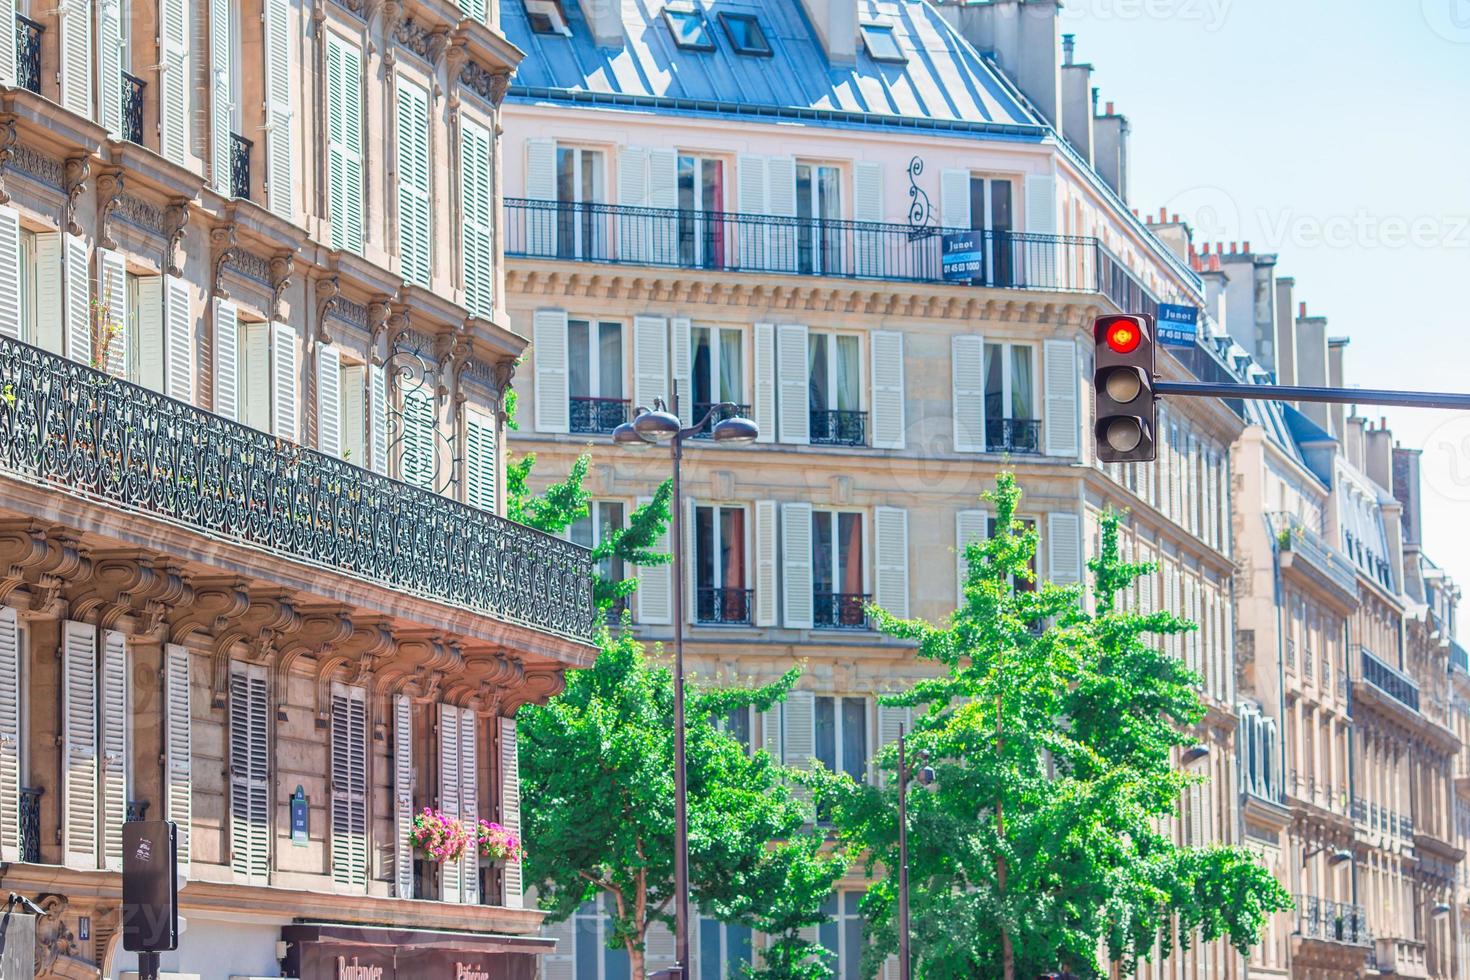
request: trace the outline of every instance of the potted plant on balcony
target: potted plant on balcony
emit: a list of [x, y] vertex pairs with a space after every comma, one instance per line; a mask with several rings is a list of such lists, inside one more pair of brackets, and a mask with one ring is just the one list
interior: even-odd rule
[[476, 838], [480, 867], [502, 867], [508, 863], [518, 863], [522, 858], [522, 846], [516, 835], [498, 823], [479, 820]]
[[434, 808], [425, 807], [415, 815], [409, 833], [409, 842], [414, 855], [415, 896], [422, 898], [430, 897], [439, 875], [432, 865], [455, 861], [462, 857], [471, 839], [462, 822]]

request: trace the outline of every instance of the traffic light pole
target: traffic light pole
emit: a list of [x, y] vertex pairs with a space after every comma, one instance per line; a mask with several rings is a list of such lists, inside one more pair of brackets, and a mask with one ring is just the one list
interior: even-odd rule
[[1452, 393], [1413, 392], [1396, 390], [1194, 382], [1174, 382], [1156, 381], [1152, 387], [1156, 396], [1189, 396], [1219, 398], [1235, 398], [1278, 401], [1295, 401], [1470, 410], [1470, 394]]

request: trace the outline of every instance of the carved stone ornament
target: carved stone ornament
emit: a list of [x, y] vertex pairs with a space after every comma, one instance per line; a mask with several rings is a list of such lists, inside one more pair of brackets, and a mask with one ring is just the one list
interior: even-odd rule
[[190, 218], [189, 200], [180, 198], [174, 200], [169, 204], [166, 214], [166, 223], [168, 238], [164, 259], [164, 266], [168, 274], [176, 277], [182, 275], [179, 254]]
[[269, 317], [272, 321], [280, 319], [281, 308], [284, 294], [291, 284], [294, 273], [295, 257], [293, 253], [284, 253], [273, 257], [270, 262], [271, 280], [273, 290]]
[[335, 312], [341, 300], [341, 287], [339, 275], [332, 275], [317, 280], [316, 285], [318, 300], [317, 319], [319, 338], [324, 345], [333, 343], [327, 324], [328, 317]]
[[212, 284], [214, 295], [221, 299], [228, 300], [230, 295], [224, 283], [224, 271], [227, 265], [232, 263], [239, 253], [236, 224], [232, 223], [212, 229], [210, 233], [211, 244], [214, 254]]
[[511, 81], [511, 73], [504, 71], [492, 71], [473, 61], [467, 61], [461, 69], [459, 76], [461, 84], [498, 109], [503, 101]]
[[436, 67], [449, 41], [449, 33], [446, 27], [440, 26], [431, 28], [411, 18], [406, 18], [396, 24], [393, 33], [395, 42]]
[[6, 171], [9, 167], [13, 158], [18, 137], [16, 126], [16, 119], [13, 115], [0, 118], [0, 204], [8, 204], [11, 198], [5, 186]]
[[102, 171], [97, 178], [97, 189], [101, 205], [99, 211], [99, 244], [106, 249], [114, 249], [118, 247], [112, 229], [113, 218], [120, 206], [125, 186], [124, 172], [120, 169]]
[[76, 210], [81, 197], [86, 192], [86, 182], [90, 176], [91, 168], [90, 159], [86, 157], [72, 157], [65, 160], [64, 188], [67, 196], [64, 206], [63, 223], [69, 233], [75, 236], [82, 236], [83, 230], [76, 220]]
[[380, 299], [369, 303], [367, 311], [367, 326], [370, 336], [370, 345], [374, 362], [381, 364], [380, 344], [387, 331], [389, 321], [392, 315], [392, 309], [388, 300]]

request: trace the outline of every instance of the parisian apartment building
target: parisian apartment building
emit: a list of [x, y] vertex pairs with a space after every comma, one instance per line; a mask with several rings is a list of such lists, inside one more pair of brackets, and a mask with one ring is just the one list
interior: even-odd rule
[[44, 913], [35, 920], [38, 977], [134, 977], [138, 961], [119, 942], [124, 822], [164, 818], [178, 825], [179, 949], [162, 955], [163, 975], [185, 979], [494, 976], [529, 979], [550, 943], [525, 899], [519, 866], [464, 857], [440, 864], [417, 859], [408, 839], [413, 816], [428, 807], [465, 822], [520, 826], [516, 709], [546, 700], [594, 656], [590, 558], [585, 550], [503, 518], [504, 397], [526, 342], [508, 320], [500, 256], [500, 102], [521, 53], [504, 38], [494, 4], [177, 0], [7, 0], [0, 9], [15, 31], [0, 51], [0, 883]]

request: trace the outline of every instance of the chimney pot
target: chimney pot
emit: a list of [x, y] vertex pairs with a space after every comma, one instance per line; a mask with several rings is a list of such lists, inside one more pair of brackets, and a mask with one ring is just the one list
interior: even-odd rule
[[1242, 247], [1242, 251], [1247, 254], [1251, 254], [1251, 250], [1249, 241], [1245, 241]]
[[1111, 100], [1105, 103], [1105, 115], [1110, 116], [1114, 115], [1114, 104]]
[[1230, 254], [1234, 255], [1237, 254], [1237, 243], [1232, 241], [1230, 244]]
[[1165, 206], [1161, 206], [1159, 210], [1159, 222], [1162, 223], [1167, 220], [1167, 210]]
[[1171, 223], [1179, 224], [1179, 216], [1177, 213], [1173, 213], [1170, 219]]
[[1299, 318], [1307, 318], [1307, 305], [1305, 301], [1300, 301], [1299, 306]]
[[1071, 34], [1062, 34], [1062, 42], [1064, 57], [1064, 64], [1069, 66], [1073, 64], [1073, 60], [1075, 41], [1075, 35]]
[[1220, 241], [1216, 241], [1216, 251], [1220, 254], [1224, 254], [1224, 243]]

